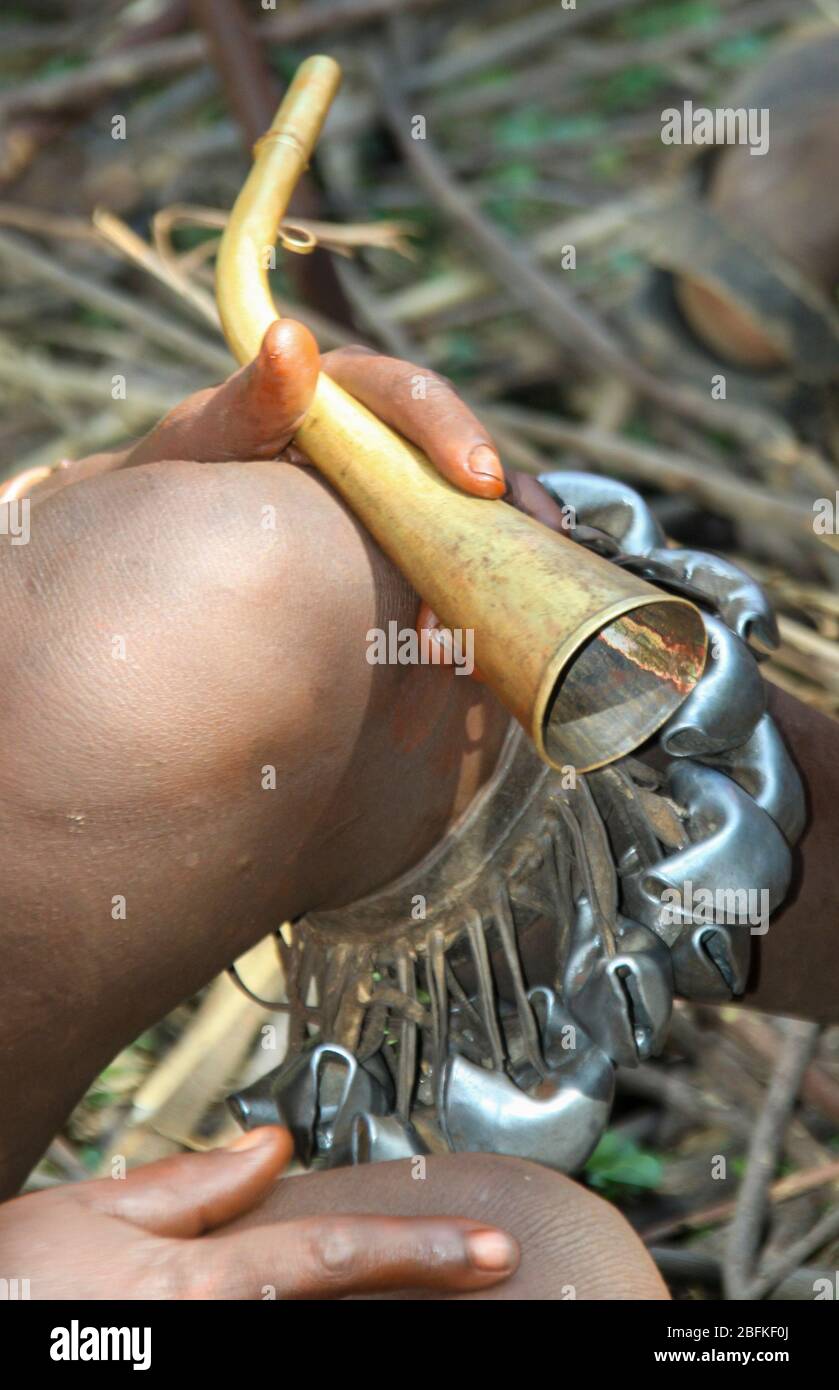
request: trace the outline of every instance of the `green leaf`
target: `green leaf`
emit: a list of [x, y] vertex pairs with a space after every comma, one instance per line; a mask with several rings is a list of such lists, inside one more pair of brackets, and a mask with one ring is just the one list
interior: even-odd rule
[[639, 253], [627, 248], [616, 248], [608, 253], [607, 260], [610, 267], [617, 275], [636, 275], [643, 269], [646, 263], [643, 257]]
[[502, 116], [494, 123], [493, 134], [498, 147], [509, 149], [523, 149], [535, 143], [553, 142], [565, 143], [589, 139], [596, 136], [603, 130], [604, 119], [596, 114], [578, 114], [559, 117], [542, 107], [531, 106], [519, 108]]
[[720, 5], [710, 0], [681, 0], [681, 3], [667, 3], [648, 8], [636, 14], [628, 15], [621, 19], [618, 26], [621, 32], [629, 37], [656, 37], [681, 28], [712, 27], [721, 17]]
[[607, 1130], [585, 1167], [586, 1174], [592, 1186], [601, 1188], [611, 1184], [646, 1189], [657, 1189], [660, 1185], [663, 1173], [663, 1163], [657, 1155], [643, 1150], [636, 1142], [611, 1131]]
[[[474, 370], [481, 362], [481, 354], [479, 346], [472, 335], [464, 331], [451, 331], [443, 338], [445, 355], [445, 374], [457, 379]], [[423, 997], [424, 991], [418, 991], [418, 997], [423, 1004], [430, 1005], [430, 996]]]
[[520, 193], [527, 192], [538, 179], [538, 171], [531, 165], [523, 161], [517, 161], [505, 165], [494, 173], [491, 181], [492, 185], [508, 193]]
[[627, 152], [616, 146], [597, 148], [589, 161], [592, 172], [605, 179], [611, 179], [617, 177], [626, 168]]
[[36, 76], [41, 78], [60, 74], [77, 69], [88, 61], [87, 55], [80, 53], [66, 53], [55, 54], [46, 59], [37, 70]]
[[83, 324], [95, 328], [113, 329], [121, 327], [119, 322], [111, 315], [98, 309], [84, 305], [80, 305], [75, 312], [76, 319]]
[[713, 62], [724, 68], [737, 68], [747, 66], [763, 60], [767, 53], [771, 40], [767, 35], [745, 34], [720, 41], [711, 51], [710, 55]]
[[592, 85], [591, 98], [606, 111], [633, 109], [644, 110], [653, 96], [672, 81], [665, 68], [657, 63], [630, 67], [609, 77], [606, 81]]

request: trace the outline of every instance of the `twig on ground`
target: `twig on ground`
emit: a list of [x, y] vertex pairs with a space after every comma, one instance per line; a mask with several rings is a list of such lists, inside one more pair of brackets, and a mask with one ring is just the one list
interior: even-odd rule
[[[652, 212], [665, 195], [663, 190], [658, 188], [605, 202], [593, 210], [542, 229], [525, 243], [527, 255], [538, 262], [558, 259], [569, 244], [577, 247], [592, 247], [619, 234], [635, 215]], [[479, 270], [451, 270], [424, 279], [406, 289], [396, 291], [385, 299], [385, 306], [392, 317], [406, 322], [429, 318], [480, 297], [491, 291], [495, 283], [492, 277]]]
[[749, 1294], [750, 1299], [763, 1298], [807, 1259], [811, 1254], [839, 1237], [839, 1205], [830, 1210], [799, 1240], [790, 1245], [783, 1254], [766, 1263], [752, 1282]]
[[49, 283], [64, 291], [70, 299], [86, 304], [131, 325], [146, 338], [186, 358], [225, 375], [230, 372], [231, 360], [225, 348], [211, 343], [192, 330], [173, 322], [157, 311], [149, 308], [133, 297], [111, 288], [77, 271], [71, 271], [11, 234], [0, 232], [0, 259], [36, 281]]
[[[721, 1019], [720, 1026], [722, 1031], [736, 1037], [739, 1043], [768, 1067], [776, 1060], [778, 1044], [777, 1030], [770, 1022], [753, 1012], [743, 1010], [735, 1020]], [[815, 1059], [808, 1067], [803, 1076], [801, 1087], [801, 1099], [834, 1123], [839, 1124], [839, 1083]]]
[[640, 0], [587, 0], [586, 5], [573, 9], [552, 5], [507, 23], [494, 26], [482, 36], [419, 68], [409, 79], [410, 89], [442, 86], [461, 81], [464, 77], [501, 61], [507, 64], [524, 54], [540, 48], [551, 38], [565, 38], [574, 31], [611, 17], [638, 4]]
[[711, 510], [740, 521], [744, 518], [793, 531], [815, 544], [822, 540], [839, 549], [837, 537], [814, 535], [812, 505], [796, 498], [781, 496], [755, 483], [745, 482], [727, 472], [653, 445], [640, 443], [528, 409], [504, 405], [492, 407], [487, 413], [539, 443], [579, 452], [599, 465], [612, 468], [631, 479], [670, 492], [688, 495]]
[[[821, 1033], [820, 1025], [787, 1020], [784, 1025], [785, 1041], [772, 1075], [763, 1107], [757, 1119], [750, 1144], [745, 1174], [737, 1197], [735, 1214], [730, 1228], [724, 1260], [724, 1283], [727, 1297], [735, 1302], [760, 1296], [754, 1292], [758, 1282], [766, 1273], [759, 1268], [759, 1248], [762, 1228], [769, 1206], [769, 1187], [782, 1151], [786, 1128], [792, 1116], [804, 1074], [812, 1059]], [[817, 1247], [810, 1246], [795, 1264]], [[839, 1230], [839, 1210], [832, 1214], [838, 1219], [835, 1229]]]
[[636, 1068], [617, 1068], [617, 1083], [621, 1092], [657, 1101], [666, 1109], [672, 1110], [691, 1123], [709, 1126], [719, 1126], [743, 1141], [747, 1140], [751, 1131], [751, 1120], [741, 1107], [717, 1105], [707, 1099], [697, 1087], [689, 1081], [664, 1069], [647, 1064]]
[[[49, 111], [91, 105], [110, 93], [136, 84], [152, 77], [158, 79], [209, 60], [207, 44], [202, 34], [189, 33], [155, 42], [140, 45], [93, 60], [83, 67], [39, 77], [18, 85], [0, 98], [0, 122], [16, 111]], [[263, 18], [254, 26], [258, 37], [272, 43], [292, 44], [375, 21], [402, 10], [429, 9], [441, 4], [443, 0], [334, 0], [330, 3]]]
[[[722, 1266], [719, 1259], [701, 1249], [687, 1249], [663, 1247], [651, 1247], [649, 1252], [666, 1281], [681, 1286], [696, 1284], [718, 1291], [722, 1284]], [[789, 1274], [772, 1292], [771, 1298], [786, 1301], [812, 1301], [819, 1280], [825, 1281], [829, 1284], [834, 1280], [834, 1271], [812, 1267], [802, 1267]]]
[[453, 180], [442, 156], [431, 141], [412, 139], [412, 118], [381, 58], [369, 60], [384, 119], [394, 139], [427, 194], [446, 219], [453, 223], [472, 251], [479, 253], [499, 283], [505, 286], [514, 301], [537, 323], [550, 341], [576, 353], [597, 371], [618, 376], [647, 400], [713, 430], [727, 433], [748, 447], [778, 458], [794, 456], [798, 446], [788, 427], [780, 419], [752, 407], [733, 407], [729, 401], [721, 414], [719, 403], [702, 395], [691, 387], [670, 383], [641, 364], [602, 321], [556, 279], [547, 277], [509, 237], [490, 223], [466, 191]]
[[104, 209], [96, 208], [92, 216], [93, 225], [103, 238], [118, 250], [123, 255], [159, 280], [188, 303], [201, 317], [220, 333], [220, 321], [214, 297], [194, 284], [178, 267], [176, 261], [167, 261], [120, 218]]
[[[665, 1238], [683, 1230], [696, 1230], [725, 1223], [736, 1210], [737, 1199], [733, 1198], [708, 1205], [697, 1210], [680, 1213], [641, 1232], [643, 1238], [647, 1243]], [[792, 1200], [804, 1194], [839, 1183], [839, 1160], [813, 1168], [798, 1171], [774, 1182], [767, 1191], [767, 1200], [774, 1205]]]

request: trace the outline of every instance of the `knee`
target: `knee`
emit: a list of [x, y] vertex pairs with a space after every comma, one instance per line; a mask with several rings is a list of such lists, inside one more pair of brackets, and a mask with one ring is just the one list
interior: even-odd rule
[[522, 1248], [522, 1265], [509, 1290], [508, 1297], [556, 1300], [667, 1299], [668, 1293], [647, 1251], [620, 1211], [568, 1177], [531, 1162], [504, 1156], [477, 1154], [432, 1158], [427, 1165], [437, 1186], [455, 1181], [459, 1190], [474, 1193], [475, 1208], [462, 1214], [484, 1219], [512, 1232]]
[[[9, 715], [18, 731], [20, 779], [11, 767], [5, 781], [44, 812], [63, 798], [62, 779], [91, 800], [105, 800], [112, 786], [117, 808], [133, 797], [141, 806], [164, 782], [186, 797], [212, 777], [221, 788], [241, 771], [249, 777], [256, 745], [294, 743], [298, 723], [312, 703], [312, 692], [329, 686], [333, 657], [367, 598], [374, 610], [375, 592], [354, 525], [321, 484], [298, 469], [251, 464], [204, 465], [175, 462], [104, 474], [54, 495], [34, 511], [30, 544], [18, 554], [5, 553], [4, 593], [15, 618], [0, 664]], [[34, 766], [43, 773], [36, 782], [25, 773]]]

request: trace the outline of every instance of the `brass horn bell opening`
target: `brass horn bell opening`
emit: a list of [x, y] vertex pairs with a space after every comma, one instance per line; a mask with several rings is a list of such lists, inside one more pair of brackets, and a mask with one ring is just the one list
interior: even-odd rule
[[577, 644], [571, 652], [560, 652], [548, 673], [544, 711], [536, 741], [543, 758], [556, 767], [572, 766], [579, 771], [589, 771], [633, 752], [658, 730], [680, 706], [703, 672], [706, 652], [706, 634], [700, 613], [688, 602], [662, 594], [596, 626], [588, 636], [577, 635]]

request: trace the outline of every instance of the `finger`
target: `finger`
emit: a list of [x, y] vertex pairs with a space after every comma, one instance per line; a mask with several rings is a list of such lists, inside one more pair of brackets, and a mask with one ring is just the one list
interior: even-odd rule
[[106, 1179], [78, 1185], [73, 1196], [102, 1213], [115, 1216], [155, 1234], [182, 1237], [196, 1237], [250, 1210], [288, 1163], [294, 1147], [289, 1131], [268, 1125], [245, 1134], [227, 1148], [194, 1154], [180, 1154], [129, 1172], [124, 1180]]
[[569, 532], [571, 528], [567, 514], [563, 508], [539, 481], [531, 475], [516, 471], [510, 471], [508, 475], [508, 488], [504, 498], [518, 510], [556, 531]]
[[445, 478], [459, 488], [480, 497], [501, 498], [505, 489], [504, 474], [497, 451], [491, 437], [448, 382], [433, 372], [393, 358], [373, 353], [363, 348], [353, 347], [333, 350], [322, 358], [322, 368], [329, 376], [383, 420], [423, 450]]
[[267, 329], [257, 358], [218, 386], [199, 392], [180, 404], [129, 452], [125, 466], [175, 459], [202, 462], [274, 459], [293, 434], [308, 409], [315, 389], [320, 362], [317, 346], [309, 329], [292, 319], [277, 320]]
[[507, 1234], [467, 1220], [440, 1217], [402, 1218], [365, 1215], [318, 1217], [263, 1226], [180, 1247], [174, 1251], [176, 1298], [265, 1299], [267, 1289], [277, 1299], [333, 1299], [355, 1294], [414, 1289], [460, 1292], [484, 1289], [511, 1275], [519, 1263], [519, 1245]]

